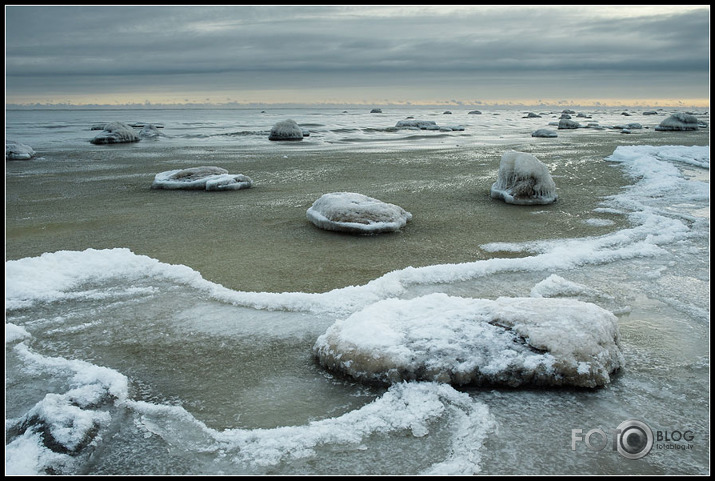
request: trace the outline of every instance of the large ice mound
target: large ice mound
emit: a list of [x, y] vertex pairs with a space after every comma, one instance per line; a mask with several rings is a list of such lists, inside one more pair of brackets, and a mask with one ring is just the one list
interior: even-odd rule
[[612, 374], [623, 366], [624, 360], [620, 348], [620, 335], [616, 316], [594, 304], [571, 299], [533, 298], [502, 298], [492, 300], [454, 297], [437, 293], [408, 300], [390, 299], [380, 301], [335, 323], [317, 339], [313, 349], [320, 364], [326, 368], [352, 377], [360, 381], [387, 384], [413, 380], [450, 383], [456, 385], [557, 386], [598, 387], [610, 382]]
[[226, 190], [236, 190], [250, 188], [252, 185], [252, 179], [242, 174], [229, 174], [227, 170], [219, 167], [209, 166], [201, 166], [192, 168], [174, 170], [162, 172], [156, 175], [151, 187], [154, 189], [176, 189], [199, 190], [215, 191]]
[[373, 234], [396, 231], [405, 226], [412, 218], [412, 214], [397, 205], [384, 202], [358, 193], [344, 192], [327, 193], [315, 201], [306, 213], [307, 218], [315, 225], [323, 229], [358, 234]]
[[140, 140], [140, 138], [130, 126], [122, 122], [112, 122], [104, 125], [103, 131], [97, 135], [94, 139], [90, 140], [92, 144], [104, 144], [123, 143], [136, 142]]
[[293, 119], [286, 119], [288, 120], [281, 121], [275, 124], [272, 128], [269, 135], [269, 140], [276, 141], [291, 141], [302, 140], [304, 136], [303, 130]]
[[36, 153], [33, 148], [28, 145], [18, 142], [11, 140], [6, 140], [6, 160], [28, 160], [34, 157]]
[[665, 119], [657, 126], [655, 128], [656, 131], [674, 131], [697, 130], [699, 129], [699, 121], [695, 116], [684, 113], [676, 113]]
[[501, 199], [508, 203], [525, 205], [554, 203], [557, 199], [556, 187], [546, 165], [530, 154], [511, 150], [504, 153], [501, 160], [497, 180], [491, 187], [491, 197]]

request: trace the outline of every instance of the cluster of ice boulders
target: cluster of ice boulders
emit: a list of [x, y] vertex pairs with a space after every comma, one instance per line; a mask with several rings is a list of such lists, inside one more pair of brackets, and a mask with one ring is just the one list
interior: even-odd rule
[[157, 173], [151, 187], [154, 189], [175, 189], [220, 191], [246, 189], [252, 187], [253, 183], [252, 179], [242, 174], [229, 174], [227, 170], [219, 167], [211, 166], [202, 166], [192, 168], [173, 170]]
[[500, 164], [497, 181], [491, 186], [491, 197], [499, 199], [511, 204], [528, 205], [550, 204], [557, 200], [556, 187], [547, 166], [531, 154], [511, 150], [503, 153]]
[[699, 121], [695, 116], [684, 113], [676, 113], [662, 121], [655, 129], [658, 131], [674, 131], [699, 130]]
[[18, 142], [11, 140], [6, 140], [6, 160], [28, 160], [34, 157], [36, 153], [33, 148], [28, 145]]
[[412, 214], [399, 206], [357, 193], [347, 192], [335, 192], [325, 194], [315, 201], [306, 213], [308, 220], [318, 227], [327, 230], [358, 234], [374, 234], [397, 231], [406, 225], [412, 218]]
[[111, 122], [103, 125], [103, 131], [91, 140], [91, 143], [96, 144], [105, 144], [138, 142], [140, 138], [132, 127], [122, 122]]
[[302, 140], [304, 136], [304, 131], [293, 119], [286, 119], [288, 120], [281, 121], [275, 124], [272, 128], [269, 135], [269, 140], [276, 141], [295, 141]]
[[452, 131], [464, 131], [465, 129], [463, 126], [459, 125], [442, 126], [442, 128], [433, 121], [425, 120], [405, 119], [407, 120], [401, 120], [396, 123], [395, 127], [399, 129], [420, 130], [429, 130]]
[[617, 319], [614, 314], [594, 304], [572, 299], [538, 298], [499, 298], [495, 300], [456, 297], [435, 293], [412, 299], [389, 299], [381, 301], [334, 323], [314, 344], [313, 352], [323, 367], [363, 382], [389, 384], [405, 381], [429, 381], [463, 385], [542, 386], [571, 386], [595, 388], [609, 383], [613, 374], [624, 365]]

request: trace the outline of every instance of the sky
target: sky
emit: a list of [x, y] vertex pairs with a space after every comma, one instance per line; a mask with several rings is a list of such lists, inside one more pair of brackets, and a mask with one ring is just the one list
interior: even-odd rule
[[680, 106], [709, 107], [709, 5], [658, 5], [564, 6], [392, 5], [315, 6], [285, 5], [249, 6], [57, 6], [5, 5], [6, 52], [6, 107], [57, 105], [161, 106], [186, 104], [267, 105], [585, 105]]

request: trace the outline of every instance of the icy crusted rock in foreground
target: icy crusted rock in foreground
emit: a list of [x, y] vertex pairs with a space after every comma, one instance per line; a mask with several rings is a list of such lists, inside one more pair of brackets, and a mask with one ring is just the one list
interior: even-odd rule
[[199, 167], [167, 171], [156, 174], [155, 178], [152, 184], [152, 189], [178, 189], [214, 191], [246, 189], [252, 187], [252, 180], [247, 176], [240, 174], [229, 174], [227, 170], [222, 168], [210, 166]]
[[396, 205], [384, 202], [358, 193], [344, 192], [327, 193], [315, 201], [306, 213], [307, 218], [315, 225], [323, 229], [358, 234], [373, 234], [396, 231], [403, 227], [412, 217], [411, 213]]
[[501, 298], [494, 300], [454, 297], [439, 293], [408, 300], [392, 299], [380, 301], [334, 324], [316, 340], [313, 350], [322, 367], [353, 377], [359, 381], [389, 384], [405, 381], [429, 381], [463, 385], [558, 386], [598, 387], [609, 383], [612, 375], [624, 365], [617, 319], [612, 313], [593, 304], [571, 299], [527, 298]]
[[140, 138], [130, 126], [122, 122], [112, 122], [104, 125], [104, 130], [91, 140], [91, 143], [96, 144], [104, 144], [123, 143], [136, 142], [140, 140]]
[[556, 187], [546, 165], [530, 154], [511, 150], [504, 153], [501, 160], [497, 180], [491, 187], [491, 197], [503, 200], [510, 204], [528, 205], [549, 204], [557, 201]]
[[37, 153], [31, 147], [25, 144], [18, 142], [10, 140], [6, 140], [6, 160], [28, 160], [34, 157]]

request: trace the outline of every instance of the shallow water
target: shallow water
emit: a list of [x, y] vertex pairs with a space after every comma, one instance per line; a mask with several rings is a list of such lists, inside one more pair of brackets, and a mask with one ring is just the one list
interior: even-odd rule
[[[643, 187], [620, 163], [605, 161], [619, 145], [709, 145], [708, 131], [624, 135], [612, 131], [559, 132], [559, 139], [535, 139], [515, 112], [492, 116], [512, 121], [464, 132], [400, 135], [338, 114], [300, 123], [311, 125], [310, 143], [261, 145], [249, 132], [263, 132], [265, 125], [217, 126], [210, 116], [186, 121], [181, 128], [195, 135], [195, 126], [211, 124], [208, 134], [120, 146], [91, 146], [87, 128], [96, 113], [81, 113], [56, 128], [57, 137], [17, 137], [36, 117], [10, 127], [16, 140], [32, 144], [39, 158], [27, 162], [6, 162], [6, 322], [26, 329], [27, 336], [9, 337], [6, 329], [6, 465], [16, 471], [72, 474], [707, 474], [709, 472], [709, 197], [689, 184], [709, 184], [709, 169], [671, 160], [688, 181], [661, 197]], [[393, 389], [365, 386], [319, 368], [312, 354], [312, 345], [337, 320], [381, 298], [409, 298], [436, 292], [491, 299], [545, 294], [550, 297], [575, 297], [599, 305], [618, 315], [627, 367], [601, 390], [450, 388], [418, 382]], [[323, 192], [355, 191], [403, 206], [414, 218], [400, 233], [357, 237], [317, 230], [304, 212]], [[549, 206], [513, 206], [489, 199], [501, 154], [507, 147], [532, 153], [547, 163], [560, 199]], [[626, 419], [642, 419], [656, 432], [692, 431], [691, 448], [684, 442], [656, 445], [648, 455], [635, 461], [610, 449], [590, 450], [582, 441], [572, 449], [572, 430], [600, 428], [609, 435]], [[255, 188], [234, 192], [157, 191], [149, 188], [156, 172], [199, 165], [216, 165], [253, 178]], [[42, 405], [44, 425], [66, 426], [68, 415], [79, 427], [92, 416], [98, 427], [71, 453], [43, 448], [13, 422]], [[551, 274], [581, 286], [573, 292], [550, 287]]]

